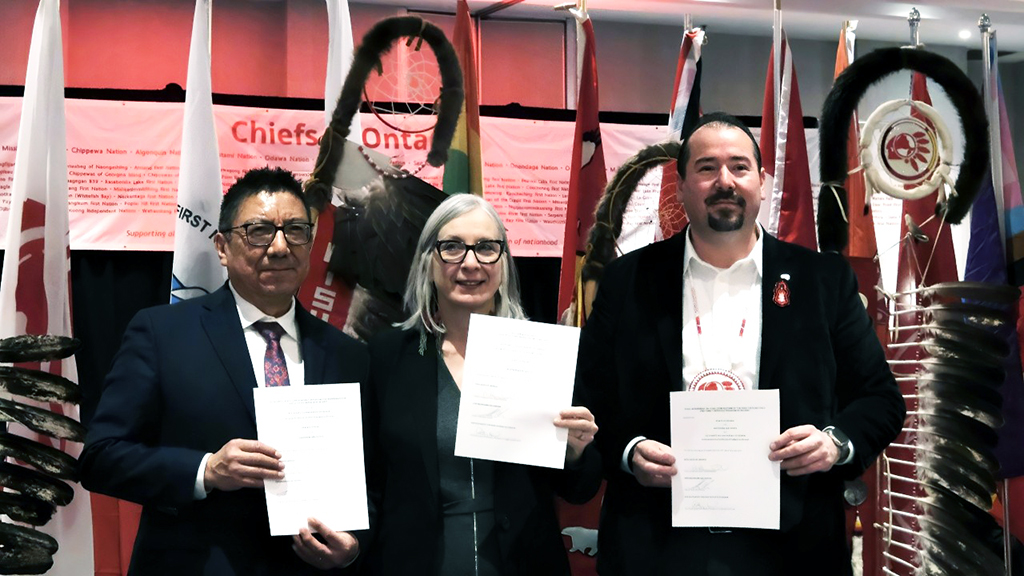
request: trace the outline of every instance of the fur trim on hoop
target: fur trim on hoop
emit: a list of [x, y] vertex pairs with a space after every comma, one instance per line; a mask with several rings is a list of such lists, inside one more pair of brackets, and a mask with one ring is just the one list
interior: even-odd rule
[[989, 163], [988, 123], [983, 100], [968, 77], [952, 62], [944, 57], [921, 49], [888, 48], [874, 51], [854, 61], [836, 80], [824, 104], [819, 131], [822, 192], [819, 199], [818, 224], [818, 238], [821, 251], [842, 251], [848, 242], [848, 226], [843, 217], [846, 211], [846, 192], [843, 186], [847, 177], [846, 141], [850, 122], [857, 105], [869, 87], [884, 77], [906, 68], [924, 74], [941, 86], [957, 110], [964, 135], [963, 160], [955, 187], [957, 194], [937, 204], [936, 215], [953, 224], [959, 223], [968, 212], [987, 172]]
[[382, 19], [365, 36], [355, 53], [352, 66], [346, 78], [329, 126], [322, 138], [314, 170], [304, 187], [313, 207], [319, 210], [332, 198], [331, 186], [337, 169], [341, 162], [345, 141], [348, 136], [352, 119], [359, 110], [363, 94], [363, 89], [371, 72], [380, 66], [381, 58], [400, 37], [419, 38], [429, 44], [437, 60], [442, 83], [438, 116], [427, 158], [429, 164], [436, 167], [444, 164], [454, 135], [464, 98], [463, 77], [457, 54], [449, 41], [438, 27], [413, 15]]
[[581, 272], [582, 281], [600, 281], [605, 266], [617, 257], [617, 241], [622, 229], [623, 216], [631, 196], [644, 176], [652, 169], [675, 159], [679, 154], [680, 142], [665, 142], [645, 147], [623, 163], [608, 183], [596, 209], [595, 222], [589, 233], [585, 259]]

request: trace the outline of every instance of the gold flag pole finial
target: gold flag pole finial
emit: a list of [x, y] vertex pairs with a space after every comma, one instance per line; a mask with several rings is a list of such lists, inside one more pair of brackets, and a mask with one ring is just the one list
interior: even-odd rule
[[914, 7], [908, 15], [908, 23], [910, 27], [910, 32], [911, 42], [910, 47], [915, 48], [921, 47], [922, 45], [920, 41], [919, 29], [921, 20], [920, 12]]

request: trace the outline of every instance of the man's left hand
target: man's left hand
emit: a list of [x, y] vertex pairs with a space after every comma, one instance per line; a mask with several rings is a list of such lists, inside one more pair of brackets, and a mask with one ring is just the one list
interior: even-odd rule
[[[355, 559], [359, 550], [359, 541], [348, 532], [335, 532], [321, 522], [314, 518], [309, 518], [309, 527], [301, 529], [299, 534], [293, 537], [293, 549], [300, 558], [309, 564], [322, 570], [347, 566]], [[314, 531], [320, 534], [322, 541], [313, 535]]]
[[785, 431], [770, 444], [769, 460], [780, 461], [782, 470], [786, 470], [789, 475], [795, 476], [830, 470], [837, 461], [839, 456], [838, 446], [823, 432], [811, 425], [804, 425], [791, 428]]

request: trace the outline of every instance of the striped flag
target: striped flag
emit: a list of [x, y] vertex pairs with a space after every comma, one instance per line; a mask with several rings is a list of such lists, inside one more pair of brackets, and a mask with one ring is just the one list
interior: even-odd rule
[[465, 97], [462, 110], [444, 169], [443, 190], [449, 194], [467, 192], [482, 196], [483, 190], [479, 110], [478, 54], [475, 29], [466, 0], [458, 0], [455, 28], [452, 40], [463, 71]]
[[[700, 116], [700, 97], [702, 68], [701, 53], [706, 34], [700, 27], [685, 31], [681, 45], [674, 85], [672, 107], [669, 120], [669, 139], [679, 143], [689, 132]], [[664, 164], [658, 211], [660, 236], [656, 240], [668, 238], [681, 231], [688, 221], [685, 212], [676, 195], [676, 187], [678, 176], [675, 160]]]
[[196, 0], [188, 68], [177, 201], [178, 215], [175, 228], [171, 294], [171, 303], [210, 293], [225, 283], [226, 274], [214, 247], [213, 238], [217, 231], [219, 210], [223, 193], [217, 136], [213, 117], [210, 51], [210, 20], [211, 0]]
[[[306, 310], [339, 329], [344, 329], [352, 297], [353, 287], [327, 269], [333, 253], [333, 243], [336, 208], [333, 203], [327, 203], [321, 214], [314, 214], [315, 228], [310, 253], [310, 268], [306, 279], [300, 287], [297, 298]], [[354, 42], [348, 0], [327, 0], [329, 32], [327, 67], [325, 77], [325, 126], [329, 126], [344, 82], [352, 65], [354, 50]], [[353, 117], [346, 145], [347, 149], [361, 144], [362, 133], [360, 116], [357, 112]], [[365, 174], [352, 172], [352, 182], [335, 182], [335, 186], [344, 187], [363, 178]], [[358, 156], [355, 150], [346, 150], [345, 157]], [[331, 202], [339, 201], [335, 196]]]
[[[32, 33], [10, 200], [10, 207], [0, 292], [0, 338], [28, 334], [72, 335], [67, 169], [63, 58], [59, 0], [40, 0]], [[91, 572], [94, 566], [92, 508], [89, 493], [74, 482], [74, 500], [67, 506], [58, 508], [52, 520], [40, 529], [54, 537], [59, 543], [52, 568], [46, 574], [61, 576], [79, 575]], [[60, 361], [25, 364], [21, 366], [47, 371], [77, 382], [78, 376], [74, 357]], [[18, 425], [9, 425], [9, 431], [55, 447], [77, 457], [81, 451], [81, 444], [54, 440], [33, 433]], [[45, 407], [78, 420], [78, 406], [53, 403]]]
[[[1004, 284], [1009, 282], [1008, 274], [1018, 262], [1013, 256], [1014, 236], [1024, 237], [1024, 207], [1021, 203], [1020, 189], [1017, 181], [1014, 155], [998, 69], [995, 34], [990, 36], [990, 50], [991, 76], [984, 92], [990, 113], [990, 138], [992, 153], [992, 169], [972, 207], [971, 233], [964, 280]], [[1006, 379], [1002, 387], [1004, 424], [999, 431], [1000, 437], [996, 452], [1000, 465], [999, 475], [1004, 478], [1024, 475], [1024, 381], [1020, 351], [1018, 325], [999, 331], [1011, 345], [1011, 354], [1006, 363]]]
[[[991, 171], [972, 208], [970, 241], [964, 279], [998, 283], [1008, 283], [1019, 286], [1024, 282], [1022, 271], [1024, 264], [1024, 215], [1007, 112], [998, 67], [998, 53], [995, 33], [990, 33], [988, 57], [991, 73], [983, 89], [990, 121]], [[1000, 429], [996, 454], [1000, 464], [1000, 477], [1009, 479], [1008, 484], [1011, 532], [1019, 539], [1024, 535], [1024, 455], [1021, 448], [1024, 437], [1024, 376], [1022, 372], [1021, 338], [1023, 299], [1018, 299], [1016, 327], [1002, 327], [999, 332], [1011, 345], [1011, 353], [1005, 362], [1006, 378], [1002, 387], [1004, 425]], [[993, 511], [1001, 517], [1002, 507], [997, 505]]]
[[816, 250], [817, 244], [814, 217], [813, 197], [797, 78], [787, 37], [781, 23], [781, 10], [776, 8], [773, 47], [769, 61], [763, 105], [760, 141], [760, 150], [766, 174], [764, 185], [765, 200], [762, 204], [758, 219], [768, 232], [780, 239]]
[[[587, 236], [594, 222], [594, 212], [607, 181], [599, 120], [598, 81], [594, 29], [588, 14], [582, 10], [571, 10], [577, 21], [579, 62], [580, 78], [578, 94], [577, 110], [566, 212], [562, 261], [557, 304], [559, 313], [563, 313], [578, 296], [579, 286], [579, 262], [586, 249]], [[585, 314], [578, 308], [574, 325], [580, 326]]]

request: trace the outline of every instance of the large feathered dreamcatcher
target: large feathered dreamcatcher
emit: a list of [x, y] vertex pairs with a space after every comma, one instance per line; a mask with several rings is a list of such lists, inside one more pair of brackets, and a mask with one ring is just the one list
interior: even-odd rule
[[[907, 400], [908, 418], [902, 435], [881, 455], [880, 528], [884, 539], [883, 562], [889, 574], [1003, 574], [1001, 555], [978, 537], [992, 524], [988, 513], [996, 487], [995, 428], [1002, 424], [1000, 386], [1004, 380], [1003, 362], [1010, 348], [994, 330], [1014, 320], [1010, 306], [1018, 301], [1015, 287], [969, 282], [949, 282], [905, 288], [889, 296], [895, 304], [893, 330], [899, 343], [890, 345], [892, 366]], [[935, 213], [941, 228], [961, 221], [970, 209], [988, 168], [988, 123], [980, 95], [956, 65], [941, 56], [919, 49], [896, 48], [879, 50], [858, 59], [838, 77], [825, 103], [820, 125], [821, 191], [818, 216], [818, 233], [821, 250], [842, 250], [847, 244], [846, 195], [842, 185], [847, 176], [846, 137], [857, 102], [873, 83], [904, 68], [924, 74], [943, 88], [958, 111], [964, 135], [964, 157], [955, 183], [951, 177], [951, 138], [943, 120], [930, 106], [905, 99], [884, 103], [868, 118], [860, 144], [861, 162], [869, 188], [902, 199], [921, 199], [938, 190]], [[908, 222], [909, 233], [900, 241], [908, 245], [933, 243], [914, 222]]]
[[[0, 513], [15, 523], [0, 522], [0, 574], [43, 574], [51, 568], [59, 544], [53, 537], [29, 526], [43, 526], [51, 520], [58, 506], [67, 506], [75, 494], [69, 482], [78, 481], [76, 459], [42, 439], [38, 441], [4, 431], [0, 435], [0, 483], [4, 489], [0, 494]], [[32, 433], [52, 438], [56, 441], [84, 442], [85, 429], [78, 421], [41, 406], [47, 403], [79, 403], [80, 393], [78, 385], [68, 379], [42, 371], [16, 366], [0, 366], [0, 391], [4, 392], [0, 404], [0, 423], [21, 425]], [[0, 363], [34, 363], [55, 361], [69, 357], [81, 346], [80, 341], [68, 337], [24, 335], [0, 340]]]
[[[333, 250], [328, 268], [356, 287], [344, 329], [361, 340], [403, 318], [402, 295], [418, 237], [427, 218], [446, 196], [441, 191], [414, 176], [419, 169], [406, 164], [403, 169], [347, 140], [352, 120], [358, 112], [365, 95], [375, 115], [390, 128], [408, 137], [432, 130], [432, 138], [425, 162], [435, 167], [444, 165], [464, 99], [462, 72], [454, 49], [438, 27], [418, 17], [407, 16], [384, 19], [368, 31], [356, 53], [326, 134], [322, 138], [315, 168], [304, 189], [318, 212], [334, 215]], [[387, 57], [394, 44], [404, 41], [405, 64], [392, 71], [385, 66], [397, 59]], [[420, 49], [425, 42], [436, 56], [436, 72], [424, 62]], [[369, 175], [366, 181], [342, 190], [341, 181], [352, 182], [355, 170]], [[408, 105], [380, 101], [385, 98], [412, 100]], [[409, 65], [409, 52], [415, 53], [415, 65]]]

